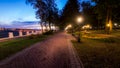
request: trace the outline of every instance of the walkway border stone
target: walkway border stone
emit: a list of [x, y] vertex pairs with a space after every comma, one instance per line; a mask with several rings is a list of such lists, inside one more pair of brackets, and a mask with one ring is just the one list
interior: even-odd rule
[[[68, 43], [69, 47], [70, 51], [69, 49], [70, 53], [70, 64], [71, 62], [70, 66], [71, 64], [71, 68], [84, 68], [84, 67], [79, 57], [75, 48], [74, 48], [72, 43], [70, 39], [68, 39], [66, 40], [70, 43]], [[75, 38], [72, 37], [73, 41]]]

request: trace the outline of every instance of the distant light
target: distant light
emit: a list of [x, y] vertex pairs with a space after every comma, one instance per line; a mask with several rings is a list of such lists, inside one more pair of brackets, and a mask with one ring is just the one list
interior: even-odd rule
[[73, 26], [71, 24], [67, 26], [70, 28]]
[[92, 26], [88, 24], [86, 25], [85, 25], [81, 28], [84, 29], [92, 29]]
[[86, 25], [87, 28], [90, 28], [90, 25]]
[[92, 29], [92, 26], [88, 27], [91, 29]]
[[107, 24], [107, 27], [110, 27], [110, 24]]
[[85, 29], [85, 26], [83, 26], [82, 29]]
[[119, 24], [115, 23], [114, 22], [114, 26], [117, 26]]
[[70, 23], [65, 29], [66, 30], [69, 28], [73, 27], [72, 26]]
[[50, 27], [54, 30], [55, 30], [55, 26]]

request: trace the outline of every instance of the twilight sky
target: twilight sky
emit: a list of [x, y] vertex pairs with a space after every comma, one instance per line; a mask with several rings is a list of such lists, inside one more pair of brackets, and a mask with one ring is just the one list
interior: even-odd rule
[[[33, 9], [31, 5], [26, 5], [25, 1], [27, 0], [0, 0], [0, 24], [11, 24], [12, 21], [37, 21], [37, 19], [35, 17], [35, 9]], [[58, 4], [58, 8], [61, 9], [64, 5], [66, 2], [66, 0], [57, 0], [56, 3]]]
[[[13, 23], [13, 21], [22, 21], [20, 22], [27, 21], [40, 21], [36, 19], [35, 16], [35, 8], [34, 10], [32, 6], [25, 3], [26, 0], [0, 0], [0, 27], [3, 27], [8, 26], [6, 27], [11, 26], [12, 27], [17, 26], [15, 28], [19, 26], [20, 27], [19, 25], [24, 25], [24, 23], [20, 24], [22, 23], [16, 23], [18, 22]], [[58, 6], [59, 9], [62, 9], [64, 6], [67, 0], [56, 0], [56, 2]]]

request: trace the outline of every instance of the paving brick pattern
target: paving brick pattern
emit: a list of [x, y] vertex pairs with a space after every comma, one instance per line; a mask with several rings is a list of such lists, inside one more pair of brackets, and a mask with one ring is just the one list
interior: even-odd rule
[[[76, 54], [73, 54], [74, 49], [73, 51], [72, 48], [72, 47], [70, 43], [70, 39], [72, 39], [71, 36], [63, 32], [61, 32], [42, 42], [40, 42], [20, 52], [12, 56], [11, 57], [0, 62], [0, 68], [80, 68], [80, 66], [79, 62], [77, 62], [75, 55]], [[71, 60], [72, 58], [72, 62]]]

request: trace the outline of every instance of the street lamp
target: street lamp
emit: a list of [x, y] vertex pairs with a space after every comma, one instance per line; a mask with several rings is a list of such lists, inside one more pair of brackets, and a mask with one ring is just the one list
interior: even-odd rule
[[107, 27], [110, 27], [110, 24], [108, 22]]
[[78, 17], [77, 20], [78, 25], [79, 24], [82, 23], [83, 19], [82, 17]]
[[[80, 27], [80, 24], [83, 22], [83, 18], [82, 17], [79, 17], [77, 18], [77, 22]], [[79, 32], [79, 35], [78, 35], [78, 42], [81, 42], [81, 38], [80, 38], [80, 32]], [[79, 31], [81, 31], [79, 30]]]
[[119, 24], [115, 23], [114, 22], [114, 26], [117, 26]]

